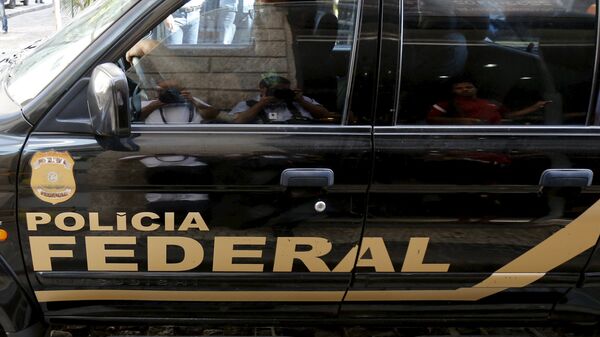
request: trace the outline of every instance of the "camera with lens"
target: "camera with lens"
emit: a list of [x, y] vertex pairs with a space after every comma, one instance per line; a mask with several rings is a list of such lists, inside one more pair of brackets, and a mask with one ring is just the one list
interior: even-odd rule
[[185, 102], [185, 100], [181, 94], [180, 90], [176, 88], [172, 87], [170, 88], [166, 88], [159, 91], [158, 97], [159, 101], [160, 101], [166, 104], [183, 103]]
[[271, 96], [283, 101], [290, 102], [294, 100], [295, 96], [296, 95], [294, 91], [288, 88], [269, 88], [267, 92], [267, 96]]

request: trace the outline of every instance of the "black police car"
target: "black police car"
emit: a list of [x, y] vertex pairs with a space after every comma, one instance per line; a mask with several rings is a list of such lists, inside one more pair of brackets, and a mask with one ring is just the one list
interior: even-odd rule
[[300, 1], [232, 0], [210, 5], [196, 0], [98, 0], [73, 22], [29, 54], [0, 69], [0, 326], [12, 336], [38, 336], [50, 322], [96, 322], [285, 324], [311, 322], [334, 324], [383, 323], [387, 324], [549, 322], [597, 323], [600, 306], [599, 205], [600, 135], [597, 104], [598, 18], [594, 1], [339, 0]]

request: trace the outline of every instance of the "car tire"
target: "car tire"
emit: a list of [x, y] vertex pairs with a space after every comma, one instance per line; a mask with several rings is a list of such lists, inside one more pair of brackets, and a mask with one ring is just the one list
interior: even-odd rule
[[27, 6], [29, 2], [29, 0], [22, 0], [23, 5]]
[[15, 0], [10, 0], [8, 4], [6, 6], [7, 9], [11, 9], [15, 8], [16, 5]]

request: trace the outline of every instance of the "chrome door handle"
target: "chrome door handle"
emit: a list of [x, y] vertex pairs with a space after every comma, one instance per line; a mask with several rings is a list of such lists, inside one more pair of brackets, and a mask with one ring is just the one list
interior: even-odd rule
[[584, 187], [591, 186], [593, 178], [593, 172], [588, 169], [547, 169], [542, 174], [540, 178], [539, 185], [543, 187]]
[[289, 187], [328, 187], [334, 185], [334, 173], [331, 169], [323, 168], [293, 168], [284, 170], [281, 174], [280, 183], [282, 186]]

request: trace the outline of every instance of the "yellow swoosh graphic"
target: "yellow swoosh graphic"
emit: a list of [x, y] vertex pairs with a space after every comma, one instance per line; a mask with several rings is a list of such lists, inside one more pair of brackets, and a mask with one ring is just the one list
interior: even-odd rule
[[38, 302], [70, 301], [93, 300], [128, 300], [151, 301], [186, 301], [209, 302], [228, 302], [232, 301], [239, 302], [338, 302], [342, 300], [345, 291], [172, 291], [150, 290], [106, 290], [68, 290], [46, 291], [35, 291]]
[[[345, 299], [347, 301], [369, 301], [376, 300], [380, 301], [433, 300], [452, 300], [475, 301], [511, 288], [519, 288], [524, 287], [542, 278], [546, 273], [591, 248], [595, 245], [600, 234], [600, 201], [598, 201], [569, 224], [549, 237], [545, 240], [525, 253], [496, 271], [486, 279], [470, 288], [461, 288], [454, 290], [413, 290], [369, 291], [353, 290], [349, 291]], [[530, 271], [537, 271], [535, 274]]]

